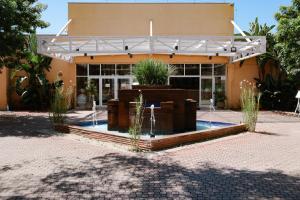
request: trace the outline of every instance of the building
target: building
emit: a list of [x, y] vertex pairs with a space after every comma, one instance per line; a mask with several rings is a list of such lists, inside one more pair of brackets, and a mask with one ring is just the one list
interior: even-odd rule
[[[159, 59], [177, 68], [177, 74], [169, 78], [169, 84], [175, 87], [190, 89], [196, 93], [199, 106], [207, 106], [216, 92], [225, 94], [228, 108], [239, 108], [240, 81], [245, 79], [252, 80], [258, 76], [258, 67], [254, 56], [264, 53], [266, 49], [266, 41], [265, 37], [234, 36], [234, 27], [238, 28], [234, 21], [234, 5], [229, 3], [68, 3], [68, 22], [57, 35], [39, 35], [38, 40], [39, 52], [54, 58], [52, 62], [52, 69], [48, 76], [49, 81], [55, 80], [58, 72], [62, 72], [66, 87], [72, 85], [76, 87], [77, 97], [81, 88], [85, 88], [87, 83], [91, 81], [96, 85], [99, 94], [96, 98], [98, 106], [105, 106], [107, 100], [118, 97], [118, 89], [123, 88], [130, 88], [134, 81], [131, 73], [135, 63], [143, 59], [150, 58]], [[7, 103], [6, 92], [2, 92], [6, 86], [5, 72], [0, 75], [1, 89], [0, 108], [5, 110]], [[243, 60], [243, 67], [239, 64]], [[64, 30], [67, 34], [62, 34]]]

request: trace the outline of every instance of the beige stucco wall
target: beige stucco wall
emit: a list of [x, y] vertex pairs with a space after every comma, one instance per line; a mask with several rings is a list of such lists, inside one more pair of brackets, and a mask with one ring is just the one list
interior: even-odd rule
[[145, 59], [149, 58], [158, 59], [166, 63], [174, 64], [177, 63], [181, 64], [184, 63], [186, 64], [191, 63], [198, 63], [196, 64], [203, 63], [209, 64], [212, 63], [226, 63], [228, 62], [228, 58], [219, 56], [220, 57], [211, 57], [211, 59], [210, 60], [208, 56], [204, 56], [182, 55], [176, 55], [172, 58], [169, 57], [169, 55], [158, 55], [160, 54], [149, 55], [145, 54], [147, 55], [135, 55], [131, 58], [127, 55], [122, 55], [100, 56], [96, 56], [92, 59], [91, 60], [90, 56], [83, 57], [85, 56], [77, 57], [75, 58], [74, 62], [77, 63], [88, 63], [93, 64], [91, 63], [112, 64], [133, 64]]
[[229, 108], [233, 108], [235, 109], [240, 108], [240, 82], [244, 80], [248, 80], [249, 81], [254, 82], [254, 78], [258, 78], [258, 76], [259, 70], [256, 62], [256, 58], [250, 58], [252, 59], [245, 60], [245, 61], [241, 67], [240, 63], [228, 64], [227, 71], [227, 96], [228, 106]]
[[51, 63], [51, 70], [50, 72], [46, 72], [47, 80], [48, 78], [49, 82], [53, 82], [57, 80], [57, 76], [59, 72], [62, 72], [63, 75], [62, 78], [64, 82], [64, 86], [66, 90], [69, 86], [75, 87], [76, 85], [76, 67], [75, 63], [71, 63], [61, 60], [57, 59], [53, 59]]
[[69, 3], [68, 18], [72, 20], [68, 28], [68, 34], [72, 36], [89, 36], [93, 35], [102, 36], [140, 36], [149, 35], [150, 20], [153, 20], [153, 35], [183, 35], [187, 36], [198, 35], [205, 35], [209, 36], [214, 35], [233, 35], [234, 29], [230, 22], [234, 17], [234, 5], [226, 3]]
[[[101, 63], [107, 64], [111, 63], [113, 64], [118, 63], [122, 64], [129, 63], [127, 64], [136, 63], [141, 60], [149, 58], [153, 58], [161, 60], [167, 63], [173, 64], [178, 63], [198, 63], [207, 64], [211, 63], [220, 64], [227, 64], [227, 69], [226, 92], [227, 98], [228, 108], [238, 109], [240, 106], [240, 82], [245, 79], [251, 81], [258, 77], [258, 69], [255, 58], [249, 59], [244, 62], [242, 66], [238, 63], [230, 64], [228, 57], [211, 57], [211, 59], [207, 56], [187, 56], [175, 55], [172, 59], [167, 55], [156, 55], [135, 55], [131, 58], [126, 55], [102, 56], [95, 56], [92, 60], [90, 56], [84, 57], [85, 56], [75, 58], [74, 63]], [[65, 81], [74, 80], [73, 83], [76, 83], [75, 79], [76, 75], [76, 68], [75, 64], [66, 64], [65, 68], [56, 67], [55, 73], [57, 73], [59, 69], [63, 71], [64, 74], [70, 74], [72, 78], [66, 78]], [[62, 60], [58, 62], [63, 62]], [[55, 69], [55, 67], [52, 68]]]
[[7, 83], [8, 79], [8, 72], [7, 67], [6, 69], [5, 67], [1, 69], [0, 74], [0, 110], [6, 110], [7, 108], [8, 99], [7, 98], [7, 87], [8, 81]]

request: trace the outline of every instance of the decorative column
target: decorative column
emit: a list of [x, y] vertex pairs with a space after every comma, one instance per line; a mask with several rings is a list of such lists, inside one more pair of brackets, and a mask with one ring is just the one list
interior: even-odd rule
[[118, 119], [119, 115], [118, 117], [119, 111], [118, 113], [119, 101], [114, 99], [113, 100], [109, 100], [107, 104], [108, 120], [108, 130], [118, 130], [119, 126]]

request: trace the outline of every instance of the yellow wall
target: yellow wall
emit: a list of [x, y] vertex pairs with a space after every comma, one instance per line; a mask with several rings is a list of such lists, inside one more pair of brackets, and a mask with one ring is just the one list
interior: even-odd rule
[[107, 64], [111, 63], [128, 64], [135, 63], [139, 61], [144, 59], [151, 58], [159, 59], [167, 63], [173, 64], [178, 63], [200, 63], [207, 64], [211, 63], [220, 64], [227, 64], [227, 71], [226, 88], [228, 107], [231, 108], [240, 108], [240, 82], [245, 79], [251, 81], [258, 77], [258, 69], [255, 58], [250, 59], [246, 60], [242, 66], [238, 63], [233, 64], [229, 63], [229, 59], [226, 57], [211, 57], [211, 59], [207, 56], [188, 56], [176, 55], [172, 58], [169, 57], [169, 55], [156, 55], [135, 55], [131, 58], [127, 55], [96, 56], [92, 60], [90, 56], [83, 57], [85, 56], [77, 57], [75, 58], [73, 63], [69, 63], [61, 60], [53, 59], [52, 64], [51, 63], [52, 68], [51, 72], [47, 73], [47, 77], [51, 82], [55, 80], [59, 71], [63, 71], [63, 79], [65, 84], [65, 88], [71, 85], [76, 87], [76, 63], [96, 63]]
[[181, 64], [196, 63], [204, 63], [208, 64], [213, 63], [226, 63], [228, 62], [228, 58], [219, 56], [220, 57], [211, 57], [211, 59], [210, 60], [208, 56], [203, 56], [181, 55], [176, 55], [172, 57], [174, 58], [170, 58], [169, 55], [163, 55], [156, 54], [152, 55], [135, 55], [131, 58], [127, 55], [122, 55], [100, 56], [94, 56], [94, 59], [91, 59], [90, 56], [86, 56], [76, 57], [74, 61], [76, 63], [90, 63], [113, 64], [129, 64], [136, 63], [141, 60], [145, 59], [150, 58], [158, 59], [166, 63], [174, 64], [177, 63]]
[[227, 71], [227, 95], [228, 107], [231, 108], [236, 108], [234, 109], [240, 108], [240, 82], [244, 80], [248, 80], [249, 81], [254, 82], [254, 78], [258, 78], [258, 74], [259, 72], [258, 67], [256, 62], [256, 58], [252, 58], [245, 61], [241, 67], [240, 63], [228, 64]]
[[49, 81], [50, 82], [55, 82], [53, 81], [57, 80], [57, 76], [59, 72], [62, 72], [63, 76], [64, 86], [66, 90], [69, 86], [77, 87], [76, 86], [76, 67], [75, 63], [71, 63], [67, 62], [57, 59], [53, 59], [51, 63], [51, 71], [46, 73], [47, 78]]
[[177, 63], [198, 63], [207, 64], [211, 63], [220, 64], [227, 64], [226, 91], [227, 100], [228, 108], [233, 108], [235, 109], [240, 108], [240, 82], [245, 79], [251, 81], [258, 77], [258, 67], [255, 58], [249, 59], [244, 62], [242, 66], [240, 66], [240, 63], [235, 63], [233, 64], [229, 63], [229, 59], [226, 57], [211, 57], [211, 59], [207, 56], [187, 56], [175, 55], [172, 59], [167, 55], [135, 55], [131, 58], [126, 55], [122, 55], [116, 56], [97, 56], [92, 59], [89, 56], [85, 57], [84, 56], [75, 58], [75, 63], [121, 63], [119, 64], [126, 63], [135, 63], [143, 59], [150, 58], [160, 59], [166, 63], [174, 64]]
[[234, 34], [234, 28], [230, 22], [234, 17], [234, 5], [226, 3], [69, 3], [68, 18], [73, 20], [68, 27], [68, 35], [73, 36], [90, 36], [94, 35], [99, 36], [140, 36], [149, 35], [149, 26], [150, 20], [153, 20], [153, 35], [183, 35], [187, 36], [198, 35], [208, 35], [206, 36], [216, 35], [229, 36]]
[[7, 96], [7, 92], [8, 70], [4, 67], [5, 68], [1, 69], [0, 74], [0, 110], [6, 110], [7, 108], [8, 101]]

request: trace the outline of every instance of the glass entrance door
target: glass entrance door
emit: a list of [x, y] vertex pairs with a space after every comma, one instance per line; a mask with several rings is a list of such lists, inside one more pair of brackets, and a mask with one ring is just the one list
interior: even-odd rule
[[109, 100], [114, 98], [114, 79], [112, 78], [102, 78], [102, 84], [101, 88], [102, 86], [101, 94], [102, 106], [106, 106], [108, 101]]
[[[99, 96], [99, 78], [91, 78], [89, 82], [90, 86], [89, 87], [92, 93], [94, 94], [92, 94], [94, 97], [95, 102], [96, 100], [96, 105], [100, 106], [98, 105], [100, 105]], [[92, 102], [92, 99], [91, 100]]]
[[210, 98], [211, 100], [213, 96], [213, 89], [212, 87], [213, 83], [212, 78], [201, 78], [201, 105], [210, 105]]

